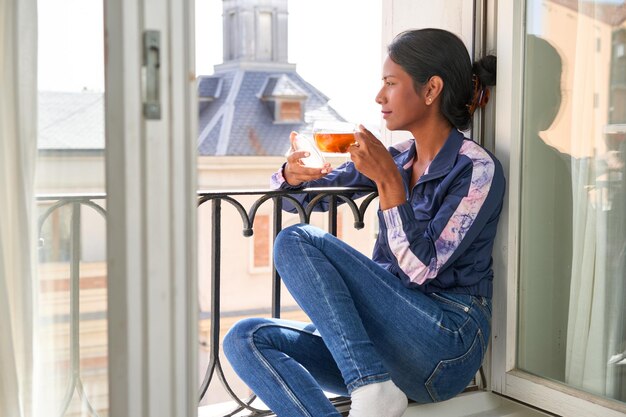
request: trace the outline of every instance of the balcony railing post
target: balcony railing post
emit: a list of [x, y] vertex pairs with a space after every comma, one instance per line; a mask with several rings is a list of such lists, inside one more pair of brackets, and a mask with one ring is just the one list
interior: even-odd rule
[[71, 248], [70, 271], [70, 309], [71, 347], [70, 352], [72, 367], [72, 378], [77, 379], [80, 377], [79, 372], [80, 368], [79, 363], [80, 358], [79, 351], [80, 342], [79, 321], [79, 297], [81, 245], [81, 204], [75, 201], [71, 206], [72, 210], [71, 215]]
[[203, 399], [213, 376], [216, 365], [219, 361], [220, 306], [220, 281], [221, 277], [220, 273], [221, 263], [221, 198], [216, 198], [211, 201], [211, 208], [212, 212], [211, 221], [211, 252], [210, 256], [211, 274], [210, 295], [211, 299], [210, 334], [209, 347], [210, 345], [209, 359], [209, 363], [202, 383], [199, 390], [199, 402]]
[[69, 316], [70, 324], [70, 347], [69, 351], [71, 372], [70, 377], [63, 402], [62, 401], [58, 416], [64, 416], [69, 406], [80, 377], [80, 351], [79, 306], [80, 252], [80, 240], [81, 232], [80, 227], [81, 223], [80, 218], [80, 202], [74, 202], [69, 206], [71, 207], [70, 222], [70, 295]]
[[329, 195], [329, 204], [328, 215], [329, 231], [333, 236], [337, 236], [337, 199], [335, 195]]
[[[271, 307], [272, 317], [280, 318], [281, 294], [281, 279], [279, 274], [276, 269], [272, 259], [272, 305]], [[282, 229], [282, 197], [273, 197], [274, 204], [273, 223], [273, 237], [272, 242], [274, 242], [277, 236]]]
[[211, 261], [211, 342], [211, 362], [217, 360], [219, 351], [220, 315], [220, 308], [221, 262], [221, 199], [213, 199], [212, 204]]
[[92, 201], [104, 196], [97, 196], [78, 195], [73, 197], [57, 196], [37, 196], [38, 201], [57, 201], [39, 217], [38, 228], [41, 247], [43, 247], [42, 229], [44, 223], [53, 212], [65, 206], [70, 207], [70, 232], [69, 287], [69, 328], [70, 332], [69, 353], [70, 375], [64, 397], [59, 408], [58, 416], [64, 416], [67, 411], [76, 392], [82, 404], [82, 409], [87, 411], [90, 416], [97, 417], [97, 413], [89, 401], [83, 385], [80, 367], [80, 272], [82, 237], [81, 210], [83, 205], [94, 209], [106, 218], [106, 211]]

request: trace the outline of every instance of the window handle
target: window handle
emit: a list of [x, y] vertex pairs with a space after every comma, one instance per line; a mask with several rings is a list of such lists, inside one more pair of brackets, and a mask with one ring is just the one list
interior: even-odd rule
[[145, 118], [155, 120], [161, 119], [160, 86], [160, 32], [155, 30], [146, 30], [143, 34], [143, 74], [142, 78], [144, 99], [143, 102], [143, 113]]

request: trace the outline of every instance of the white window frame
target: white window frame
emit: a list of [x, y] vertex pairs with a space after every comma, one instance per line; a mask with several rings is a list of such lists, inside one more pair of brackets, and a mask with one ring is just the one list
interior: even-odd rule
[[492, 337], [491, 387], [493, 391], [558, 415], [588, 417], [623, 417], [626, 410], [626, 405], [573, 388], [566, 385], [533, 375], [516, 368], [518, 292], [519, 239], [521, 180], [521, 157], [524, 37], [524, 2], [498, 1], [496, 7], [491, 3], [488, 30], [491, 45], [495, 45], [497, 39], [498, 74], [497, 85], [497, 105], [495, 109], [495, 153], [508, 173], [506, 201], [500, 221], [498, 237], [494, 249], [494, 269], [495, 273], [493, 306]]
[[[141, 416], [145, 417], [196, 416], [198, 400], [197, 356], [196, 213], [196, 152], [197, 120], [194, 65], [194, 0], [107, 0], [105, 4], [106, 50], [106, 88], [105, 92], [108, 262], [109, 396], [111, 417]], [[161, 120], [147, 120], [142, 114], [142, 36], [147, 29], [160, 31], [160, 82]]]

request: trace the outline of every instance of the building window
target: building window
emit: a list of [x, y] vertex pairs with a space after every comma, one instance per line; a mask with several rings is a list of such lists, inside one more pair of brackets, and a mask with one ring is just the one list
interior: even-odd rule
[[307, 93], [285, 74], [268, 77], [259, 94], [260, 99], [264, 101], [268, 109], [272, 115], [275, 123], [301, 123], [304, 119], [304, 103], [307, 98]]
[[260, 61], [272, 61], [273, 50], [272, 46], [273, 42], [273, 24], [272, 26], [273, 18], [273, 14], [270, 12], [260, 12], [258, 16], [257, 39], [258, 45], [257, 56]]
[[237, 58], [236, 54], [237, 48], [237, 36], [236, 13], [232, 12], [228, 16], [228, 41], [227, 39], [228, 45], [227, 60], [233, 60]]
[[299, 122], [303, 120], [302, 109], [302, 103], [299, 101], [284, 101], [279, 103], [279, 112], [278, 116], [277, 121], [286, 122]]
[[254, 269], [259, 268], [266, 268], [270, 266], [271, 253], [270, 236], [270, 220], [269, 215], [257, 215], [254, 222], [253, 247], [253, 255], [252, 253], [253, 260], [252, 264]]

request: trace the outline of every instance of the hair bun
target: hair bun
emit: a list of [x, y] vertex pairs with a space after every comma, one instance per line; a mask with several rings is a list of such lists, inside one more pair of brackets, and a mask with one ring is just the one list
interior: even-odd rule
[[488, 55], [475, 62], [472, 66], [473, 73], [477, 76], [480, 82], [484, 86], [492, 86], [496, 85], [497, 58], [493, 55]]

